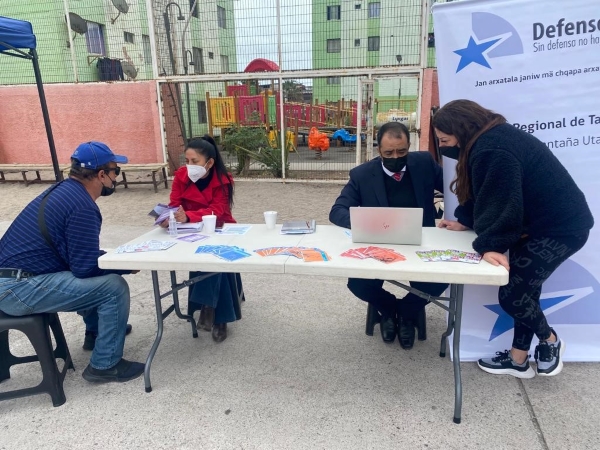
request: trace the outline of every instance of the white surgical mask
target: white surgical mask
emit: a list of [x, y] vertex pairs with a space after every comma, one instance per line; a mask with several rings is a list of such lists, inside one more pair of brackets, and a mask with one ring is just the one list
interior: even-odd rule
[[186, 165], [189, 179], [194, 183], [206, 175], [207, 171], [205, 167], [204, 166], [192, 165], [188, 164]]

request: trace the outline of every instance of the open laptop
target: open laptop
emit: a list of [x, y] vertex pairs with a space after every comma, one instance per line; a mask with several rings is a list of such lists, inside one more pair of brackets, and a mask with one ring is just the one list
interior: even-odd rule
[[417, 208], [365, 207], [350, 207], [350, 213], [352, 242], [357, 243], [390, 244], [409, 245], [420, 245], [422, 238], [422, 226], [423, 208]]

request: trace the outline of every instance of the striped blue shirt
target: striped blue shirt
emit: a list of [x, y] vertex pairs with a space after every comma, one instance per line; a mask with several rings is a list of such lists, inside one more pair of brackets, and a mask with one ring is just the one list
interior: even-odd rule
[[60, 260], [43, 238], [38, 223], [38, 213], [41, 201], [46, 191], [29, 203], [13, 222], [0, 241], [0, 268], [15, 268], [38, 275], [66, 271], [71, 271], [76, 278], [86, 278], [115, 272], [99, 269], [97, 260], [102, 253], [99, 247], [99, 240], [102, 218], [99, 208], [81, 183], [74, 179], [67, 179], [61, 183], [49, 194], [45, 209], [45, 218], [48, 232], [60, 257]]

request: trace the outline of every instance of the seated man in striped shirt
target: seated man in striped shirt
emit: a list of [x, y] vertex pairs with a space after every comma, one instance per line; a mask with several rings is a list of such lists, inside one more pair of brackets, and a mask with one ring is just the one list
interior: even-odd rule
[[0, 241], [0, 310], [9, 315], [19, 316], [37, 313], [76, 311], [84, 317], [87, 331], [84, 348], [93, 349], [90, 362], [81, 376], [89, 382], [124, 382], [139, 377], [144, 372], [144, 364], [125, 360], [122, 356], [126, 331], [132, 329], [127, 324], [130, 306], [130, 294], [128, 285], [121, 275], [132, 272], [102, 270], [98, 266], [98, 257], [103, 253], [98, 246], [102, 217], [96, 201], [101, 196], [107, 196], [114, 192], [120, 169], [116, 163], [127, 163], [127, 158], [113, 153], [104, 143], [88, 142], [79, 145], [71, 158], [72, 165], [68, 179], [54, 185], [28, 204], [15, 220]]

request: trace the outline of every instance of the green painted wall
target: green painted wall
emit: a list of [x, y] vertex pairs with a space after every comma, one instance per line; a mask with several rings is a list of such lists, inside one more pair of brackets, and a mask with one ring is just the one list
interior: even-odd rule
[[[63, 0], [0, 0], [0, 15], [30, 21], [37, 39], [42, 77], [45, 83], [91, 82], [98, 81], [97, 56], [88, 52], [85, 35], [78, 35], [71, 31], [76, 58], [77, 80], [74, 75], [71, 51], [68, 45], [69, 35], [67, 27]], [[99, 24], [102, 30], [106, 56], [131, 62], [138, 71], [136, 80], [152, 79], [152, 60], [145, 57], [143, 36], [149, 36], [145, 0], [128, 0], [129, 12], [118, 15], [116, 8], [108, 0], [68, 0], [69, 10], [88, 21]], [[208, 47], [215, 55], [213, 68], [208, 60], [208, 50], [204, 55], [206, 72], [220, 72], [220, 54], [228, 54], [230, 67], [235, 68], [237, 63], [233, 9], [233, 0], [218, 0], [206, 1], [198, 0], [199, 18], [192, 17], [190, 24], [191, 40], [187, 39], [187, 47]], [[35, 82], [30, 62], [16, 58], [0, 58], [0, 84], [30, 84]], [[159, 52], [168, 55], [162, 15], [164, 10], [154, 12], [157, 20], [158, 42]], [[227, 29], [218, 29], [216, 5], [225, 7], [227, 15]], [[183, 73], [179, 38], [174, 44], [179, 73]], [[172, 18], [172, 26], [181, 34], [183, 22]], [[187, 19], [188, 0], [179, 0]], [[133, 43], [125, 41], [125, 31], [133, 36]], [[177, 17], [177, 7], [171, 6], [171, 12]], [[224, 86], [221, 82], [217, 91], [224, 91]]]
[[[341, 67], [341, 53], [327, 53], [327, 39], [341, 39], [341, 20], [327, 20], [327, 6], [341, 5], [341, 0], [313, 0], [312, 5], [312, 15], [313, 63], [313, 69], [333, 69]], [[328, 84], [326, 78], [314, 79], [313, 86], [313, 99], [316, 99], [320, 103], [339, 100], [341, 96], [341, 84]]]
[[[186, 40], [186, 50], [195, 47], [202, 49], [204, 73], [222, 73], [221, 55], [228, 56], [229, 72], [236, 72], [237, 64], [234, 13], [234, 0], [218, 0], [199, 4], [199, 18], [192, 17], [190, 24], [190, 38]], [[192, 136], [200, 136], [208, 133], [208, 123], [199, 123], [199, 102], [206, 102], [206, 92], [209, 92], [211, 97], [216, 97], [220, 94], [226, 95], [225, 83], [219, 82], [189, 83], [189, 101], [191, 124], [187, 113], [188, 103], [185, 84], [181, 85], [184, 120], [186, 124], [186, 132], [192, 131]], [[224, 8], [226, 12], [226, 28], [218, 27], [217, 6]], [[209, 58], [209, 53], [213, 53], [213, 59]], [[190, 66], [190, 73], [193, 73], [194, 68]]]
[[[369, 18], [369, 8], [370, 0], [313, 0], [312, 16], [313, 26], [313, 68], [318, 69], [330, 68], [390, 66], [398, 65], [397, 55], [402, 55], [402, 64], [418, 64], [420, 48], [420, 21], [421, 2], [412, 0], [379, 0], [379, 17]], [[406, 77], [378, 81], [374, 86], [374, 97], [383, 100], [412, 99], [416, 98], [418, 85], [416, 79]], [[355, 99], [357, 94], [357, 78], [342, 77], [340, 85], [332, 86], [326, 84], [326, 79], [314, 80], [313, 97], [323, 101], [336, 101], [340, 99]], [[326, 42], [328, 38], [341, 38], [341, 52], [336, 54], [326, 54]], [[327, 20], [327, 6], [340, 5], [340, 20]], [[379, 36], [379, 51], [368, 51], [368, 37]], [[434, 55], [435, 49], [427, 49], [429, 65], [435, 64]]]

